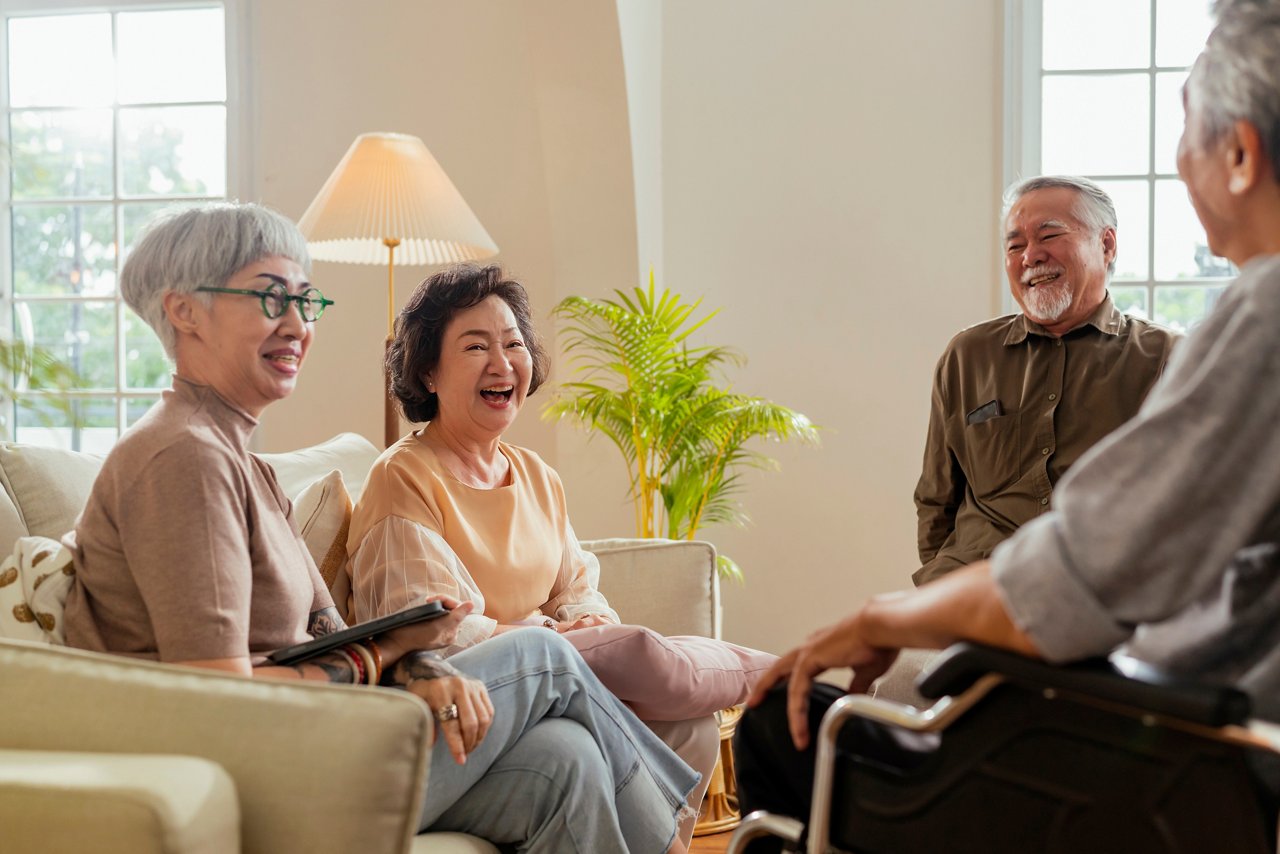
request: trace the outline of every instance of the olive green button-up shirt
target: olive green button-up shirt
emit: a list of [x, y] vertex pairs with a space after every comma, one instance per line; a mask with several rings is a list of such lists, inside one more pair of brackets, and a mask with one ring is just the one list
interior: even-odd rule
[[1057, 339], [1021, 314], [1002, 317], [967, 328], [954, 337], [939, 361], [935, 375], [923, 470], [914, 495], [918, 517], [918, 546], [922, 566], [912, 577], [917, 585], [985, 557], [1020, 526], [1048, 510], [1055, 483], [1092, 445], [1133, 416], [1162, 372], [1178, 333], [1117, 311], [1109, 295], [1086, 323]]

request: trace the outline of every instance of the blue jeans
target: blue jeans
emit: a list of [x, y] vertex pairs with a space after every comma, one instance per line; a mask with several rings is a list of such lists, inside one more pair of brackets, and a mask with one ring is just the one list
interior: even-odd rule
[[501, 634], [450, 657], [450, 664], [486, 685], [496, 711], [491, 729], [463, 766], [455, 764], [442, 739], [437, 739], [420, 829], [464, 831], [497, 843], [513, 843], [530, 852], [581, 852], [587, 854], [666, 851], [675, 835], [677, 822], [699, 777], [600, 683], [570, 644], [554, 632], [531, 629]]

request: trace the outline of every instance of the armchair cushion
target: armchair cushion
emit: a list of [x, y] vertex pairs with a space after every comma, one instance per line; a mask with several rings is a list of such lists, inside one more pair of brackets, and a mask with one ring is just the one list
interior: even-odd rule
[[715, 547], [708, 542], [656, 539], [602, 539], [583, 541], [581, 546], [596, 555], [601, 565], [599, 589], [624, 622], [646, 626], [664, 635], [693, 635], [720, 637], [720, 605]]
[[6, 850], [53, 851], [90, 851], [107, 854], [231, 854], [240, 850], [240, 819], [234, 783], [218, 764], [189, 756], [134, 755], [0, 750], [0, 821]]
[[5, 726], [0, 729], [0, 749], [196, 756], [220, 764], [234, 780], [241, 807], [243, 851], [279, 854], [324, 851], [401, 852], [410, 847], [425, 791], [432, 729], [425, 704], [410, 693], [252, 679], [23, 642], [0, 640], [0, 707], [5, 709]]

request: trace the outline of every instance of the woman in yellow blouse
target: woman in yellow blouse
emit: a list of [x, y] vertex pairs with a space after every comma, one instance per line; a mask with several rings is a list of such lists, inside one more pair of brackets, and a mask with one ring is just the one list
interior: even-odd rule
[[[745, 700], [755, 677], [775, 661], [769, 654], [699, 637], [666, 638], [644, 627], [624, 626], [597, 588], [599, 568], [595, 557], [580, 547], [569, 520], [563, 487], [556, 472], [533, 452], [501, 441], [526, 399], [545, 380], [548, 360], [533, 327], [526, 291], [497, 267], [458, 266], [423, 281], [399, 316], [388, 360], [394, 390], [409, 421], [428, 423], [388, 449], [375, 464], [353, 515], [348, 542], [352, 580], [351, 611], [358, 621], [397, 611], [429, 594], [447, 594], [476, 606], [460, 627], [453, 650], [466, 648], [498, 634], [531, 626], [558, 631], [576, 647], [603, 682], [648, 722], [696, 719]], [[714, 762], [714, 742], [705, 757]]]

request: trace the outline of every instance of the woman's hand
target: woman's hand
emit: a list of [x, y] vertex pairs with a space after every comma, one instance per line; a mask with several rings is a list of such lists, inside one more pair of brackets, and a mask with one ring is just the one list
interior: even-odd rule
[[408, 690], [426, 701], [436, 720], [435, 734], [443, 733], [449, 750], [458, 764], [465, 764], [466, 758], [485, 737], [493, 720], [494, 708], [484, 684], [461, 673], [436, 653], [415, 650], [401, 658], [382, 680], [384, 684]]
[[376, 638], [384, 657], [384, 665], [389, 666], [411, 650], [426, 650], [442, 648], [454, 642], [461, 622], [472, 610], [475, 605], [471, 602], [459, 603], [456, 599], [442, 595], [435, 595], [424, 598], [423, 602], [440, 601], [450, 612], [441, 617], [400, 627], [384, 633]]
[[580, 629], [604, 625], [611, 625], [612, 621], [601, 616], [593, 614], [589, 614], [570, 622], [560, 621], [556, 621], [553, 627], [559, 633], [565, 633]]
[[[450, 752], [458, 764], [465, 764], [467, 755], [475, 749], [487, 734], [493, 719], [494, 710], [485, 685], [478, 680], [459, 675], [417, 679], [409, 683], [408, 690], [425, 700], [436, 717], [435, 735], [443, 734]], [[456, 705], [456, 717], [441, 719], [440, 714], [449, 710]]]

